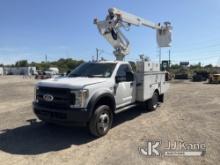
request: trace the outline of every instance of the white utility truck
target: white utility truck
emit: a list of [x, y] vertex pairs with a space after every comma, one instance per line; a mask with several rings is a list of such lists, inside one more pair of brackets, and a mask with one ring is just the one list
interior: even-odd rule
[[171, 30], [172, 28], [168, 22], [163, 25], [152, 23], [134, 15], [125, 12], [115, 8], [111, 8], [108, 12], [107, 18], [103, 21], [93, 20], [100, 32], [115, 49], [114, 54], [116, 57], [116, 61], [107, 61], [87, 62], [82, 64], [65, 77], [55, 78], [41, 81], [36, 85], [35, 98], [33, 105], [33, 110], [40, 120], [50, 123], [67, 124], [83, 124], [87, 125], [91, 133], [98, 137], [105, 135], [108, 132], [112, 125], [114, 115], [120, 112], [141, 104], [145, 105], [146, 109], [155, 110], [160, 102], [163, 102], [165, 92], [168, 88], [168, 84], [165, 80], [165, 72], [160, 72], [160, 64], [150, 62], [143, 59], [136, 62], [136, 68], [134, 71], [128, 62], [123, 61], [125, 55], [129, 54], [129, 43], [120, 30], [121, 27], [128, 27], [132, 25], [140, 26], [141, 25], [155, 29], [157, 32], [158, 47], [166, 47], [170, 46], [171, 40]]

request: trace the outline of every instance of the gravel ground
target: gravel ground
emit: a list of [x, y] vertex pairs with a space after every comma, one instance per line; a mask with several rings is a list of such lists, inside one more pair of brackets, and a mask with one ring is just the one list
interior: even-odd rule
[[[88, 132], [86, 128], [81, 128], [57, 126], [50, 126], [38, 121], [36, 123], [30, 124], [27, 120], [36, 118], [32, 111], [31, 104], [33, 97], [35, 80], [31, 79], [24, 79], [18, 76], [0, 77], [0, 164], [8, 165], [15, 164], [29, 165], [52, 164], [83, 164], [123, 164], [127, 165], [132, 164], [153, 164], [157, 165], [176, 164], [218, 164], [220, 161], [220, 101], [220, 85], [208, 84], [201, 82], [194, 83], [187, 81], [175, 81], [171, 83], [170, 88], [165, 97], [165, 102], [156, 111], [150, 112], [146, 112], [141, 108], [135, 108], [119, 114], [115, 117], [114, 126], [106, 136], [95, 140]], [[194, 157], [185, 157], [181, 156], [177, 157], [148, 157], [141, 155], [138, 149], [141, 146], [145, 146], [147, 140], [162, 140], [162, 143], [169, 141], [173, 141], [192, 143], [204, 143], [206, 146], [206, 152], [204, 156]]]

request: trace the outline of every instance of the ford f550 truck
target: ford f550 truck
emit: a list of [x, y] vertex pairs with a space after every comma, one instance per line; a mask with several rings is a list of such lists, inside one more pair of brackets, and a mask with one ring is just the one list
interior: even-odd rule
[[35, 100], [33, 104], [33, 108], [36, 115], [43, 121], [51, 123], [78, 124], [85, 124], [88, 126], [91, 133], [96, 136], [102, 136], [106, 134], [111, 127], [114, 114], [138, 105], [138, 104], [142, 103], [146, 104], [146, 109], [155, 110], [157, 107], [159, 102], [163, 102], [164, 94], [168, 87], [168, 85], [165, 79], [165, 72], [159, 72], [159, 64], [154, 64], [150, 62], [142, 61], [137, 62], [137, 72], [133, 71], [129, 63], [120, 61], [102, 61], [100, 62], [90, 62], [82, 64], [74, 70], [66, 77], [55, 78], [41, 81], [36, 85]]
[[150, 62], [143, 59], [136, 62], [136, 70], [134, 71], [129, 63], [123, 61], [124, 57], [129, 53], [129, 48], [130, 44], [126, 37], [122, 34], [121, 27], [126, 27], [127, 30], [132, 25], [139, 26], [141, 25], [152, 28], [157, 30], [157, 41], [159, 47], [166, 47], [170, 46], [171, 38], [171, 27], [169, 22], [165, 22], [163, 26], [160, 24], [155, 24], [144, 19], [115, 8], [110, 8], [106, 20], [102, 21], [94, 20], [100, 33], [112, 46], [115, 49], [114, 54], [116, 58], [116, 61], [105, 61], [89, 62], [82, 64], [65, 77], [55, 78], [41, 81], [36, 85], [35, 98], [33, 104], [33, 108], [36, 115], [43, 121], [51, 123], [79, 124], [83, 124], [87, 125], [91, 133], [98, 137], [105, 135], [108, 132], [112, 125], [114, 115], [122, 111], [126, 110], [139, 104], [144, 104], [149, 109], [154, 111], [157, 107], [159, 102], [163, 102], [164, 97], [164, 93], [167, 89], [168, 85], [165, 80], [165, 72], [160, 72], [160, 64]]

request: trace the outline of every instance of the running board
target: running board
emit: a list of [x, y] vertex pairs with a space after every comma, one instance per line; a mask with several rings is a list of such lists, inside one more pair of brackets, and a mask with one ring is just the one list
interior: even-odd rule
[[117, 114], [121, 112], [125, 111], [129, 109], [137, 106], [137, 104], [133, 104], [126, 106], [116, 109], [115, 114]]

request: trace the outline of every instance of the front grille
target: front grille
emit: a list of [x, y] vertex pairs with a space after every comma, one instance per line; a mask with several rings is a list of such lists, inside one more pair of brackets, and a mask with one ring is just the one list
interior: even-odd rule
[[[43, 87], [39, 87], [36, 93], [36, 97], [38, 101], [38, 104], [42, 106], [43, 107], [47, 108], [62, 109], [69, 109], [69, 106], [75, 104], [75, 95], [71, 93], [70, 94], [70, 89], [64, 88], [59, 88]], [[47, 94], [52, 95], [53, 97], [53, 101], [49, 102], [44, 100], [43, 96]]]

